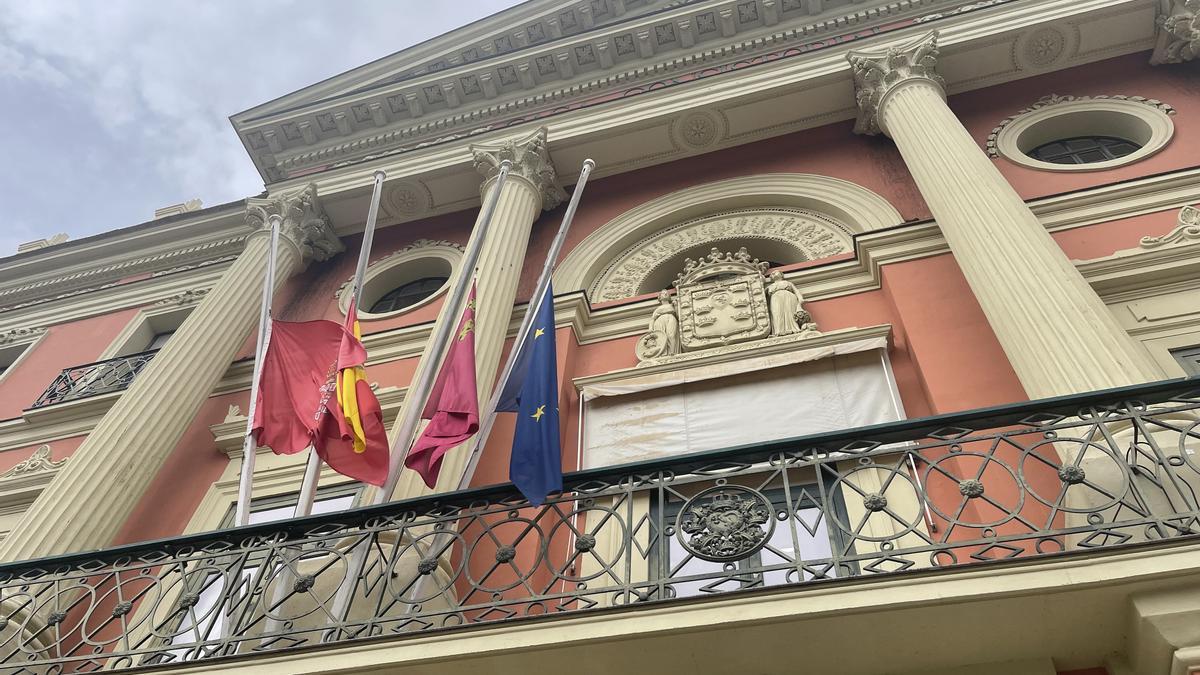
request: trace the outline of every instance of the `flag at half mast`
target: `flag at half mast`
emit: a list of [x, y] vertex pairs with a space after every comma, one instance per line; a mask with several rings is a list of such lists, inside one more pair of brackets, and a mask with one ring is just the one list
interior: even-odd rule
[[431, 390], [421, 417], [430, 421], [405, 458], [405, 466], [419, 473], [428, 487], [432, 488], [436, 485], [444, 455], [451, 449], [469, 439], [479, 429], [479, 413], [475, 358], [475, 329], [476, 290], [473, 284], [463, 314], [440, 372]]
[[513, 444], [510, 459], [510, 479], [532, 505], [541, 505], [548, 495], [562, 490], [561, 448], [558, 404], [559, 396], [552, 287], [548, 286], [523, 343], [514, 347], [519, 350], [511, 376], [503, 386], [496, 410], [517, 413]]

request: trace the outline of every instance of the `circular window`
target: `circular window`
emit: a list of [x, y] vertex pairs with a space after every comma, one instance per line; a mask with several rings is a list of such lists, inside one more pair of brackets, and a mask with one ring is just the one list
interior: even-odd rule
[[403, 284], [386, 293], [370, 307], [370, 313], [379, 314], [403, 310], [424, 300], [435, 294], [448, 280], [448, 276], [437, 276], [435, 277], [427, 277]]
[[[402, 249], [376, 262], [367, 268], [364, 276], [359, 318], [367, 320], [389, 318], [420, 307], [444, 293], [449, 284], [449, 279], [462, 257], [462, 251], [457, 245], [447, 242], [433, 242], [422, 240]], [[340, 309], [344, 312], [348, 309], [353, 285], [348, 280], [338, 292]]]
[[1123, 98], [1066, 98], [1044, 102], [1006, 121], [994, 131], [990, 140], [990, 151], [1018, 164], [1047, 171], [1089, 171], [1113, 168], [1141, 160], [1163, 149], [1172, 137], [1174, 129], [1169, 115], [1173, 108], [1143, 99]]
[[1118, 159], [1137, 151], [1141, 146], [1133, 142], [1118, 138], [1102, 136], [1082, 136], [1047, 143], [1030, 150], [1027, 154], [1034, 159], [1057, 164], [1087, 164]]

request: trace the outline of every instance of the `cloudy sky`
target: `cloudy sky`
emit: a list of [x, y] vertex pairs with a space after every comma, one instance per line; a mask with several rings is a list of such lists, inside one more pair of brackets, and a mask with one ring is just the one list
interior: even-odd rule
[[198, 197], [211, 206], [261, 192], [262, 183], [227, 120], [230, 115], [516, 4], [518, 0], [469, 0], [462, 2], [399, 0], [0, 0], [0, 147], [5, 155], [0, 166], [0, 257], [14, 254], [18, 243], [66, 232], [74, 238], [148, 221], [156, 208]]

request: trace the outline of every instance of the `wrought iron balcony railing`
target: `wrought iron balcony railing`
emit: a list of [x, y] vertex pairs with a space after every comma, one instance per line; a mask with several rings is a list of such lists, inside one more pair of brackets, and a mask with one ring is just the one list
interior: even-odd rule
[[29, 408], [34, 409], [54, 404], [122, 390], [128, 387], [136, 376], [156, 354], [158, 350], [153, 350], [64, 369]]
[[0, 566], [0, 672], [77, 672], [231, 658], [358, 640], [389, 639], [492, 622], [522, 621], [607, 608], [626, 612], [688, 596], [717, 596], [773, 587], [837, 584], [847, 579], [1002, 564], [1005, 559], [1080, 556], [1096, 548], [1153, 546], [1160, 540], [1200, 536], [1200, 381], [1181, 380], [1011, 405], [797, 438], [792, 440], [570, 474], [563, 494], [533, 508], [507, 484], [338, 513]]

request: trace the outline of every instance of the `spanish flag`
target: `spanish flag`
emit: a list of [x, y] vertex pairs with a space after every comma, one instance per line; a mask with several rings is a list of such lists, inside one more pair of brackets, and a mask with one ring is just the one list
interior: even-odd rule
[[337, 405], [329, 407], [328, 423], [323, 431], [324, 442], [316, 446], [318, 452], [329, 466], [340, 473], [374, 485], [381, 485], [387, 480], [389, 445], [379, 403], [366, 378], [364, 367], [366, 354], [361, 342], [361, 330], [357, 317], [356, 303], [352, 302], [348, 312], [336, 365], [335, 384]]

